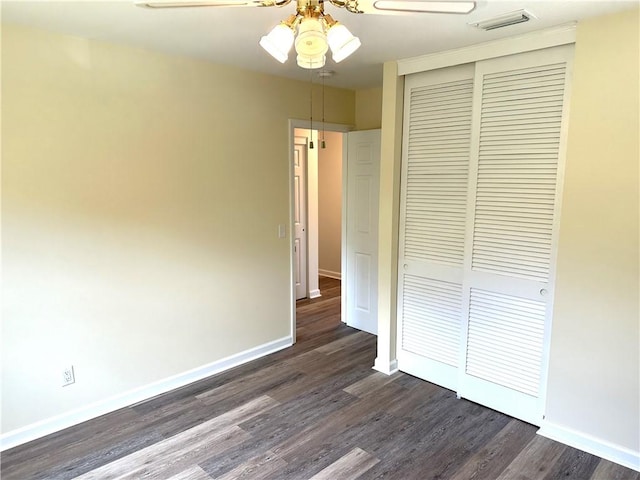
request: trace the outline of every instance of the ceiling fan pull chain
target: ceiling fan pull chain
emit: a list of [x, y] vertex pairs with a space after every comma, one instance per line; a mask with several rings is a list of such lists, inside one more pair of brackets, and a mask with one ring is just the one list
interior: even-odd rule
[[324, 149], [326, 148], [325, 137], [325, 100], [324, 96], [325, 92], [325, 75], [321, 75], [322, 81], [322, 135], [321, 148]]
[[[309, 149], [314, 149], [313, 136], [313, 80], [312, 71], [313, 70], [309, 69], [310, 89], [310, 123], [309, 134], [310, 138]], [[311, 59], [310, 62], [311, 64]]]

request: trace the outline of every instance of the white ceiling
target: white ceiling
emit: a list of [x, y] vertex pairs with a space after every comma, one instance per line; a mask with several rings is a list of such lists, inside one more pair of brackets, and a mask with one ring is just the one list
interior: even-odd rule
[[[295, 9], [295, 2], [280, 8], [193, 8], [153, 10], [136, 7], [132, 0], [84, 1], [3, 1], [1, 5], [2, 22], [26, 25], [83, 37], [155, 50], [171, 54], [188, 56], [280, 76], [303, 80], [309, 80], [309, 71], [296, 66], [294, 52], [284, 66], [271, 58], [258, 44], [260, 38]], [[356, 89], [382, 85], [382, 64], [386, 61], [426, 54], [493, 40], [631, 8], [637, 5], [639, 0], [484, 0], [478, 2], [477, 8], [470, 15], [414, 14], [388, 16], [378, 15], [356, 15], [327, 4], [324, 10], [346, 25], [362, 42], [362, 46], [354, 55], [335, 65], [328, 54], [326, 69], [336, 71], [335, 75], [326, 81], [327, 85]], [[538, 19], [486, 33], [467, 24], [483, 20], [524, 7]]]

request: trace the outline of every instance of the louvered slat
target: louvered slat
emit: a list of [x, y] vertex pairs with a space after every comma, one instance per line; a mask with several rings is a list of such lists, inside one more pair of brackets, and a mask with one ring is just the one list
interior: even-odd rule
[[534, 396], [538, 396], [542, 356], [545, 316], [545, 303], [472, 288], [470, 298], [466, 370], [467, 374]]
[[551, 241], [557, 173], [557, 162], [560, 139], [565, 77], [565, 64], [556, 64], [484, 75], [483, 84], [474, 229], [472, 253], [472, 266], [474, 270], [501, 274], [532, 280], [547, 281], [550, 267]]
[[403, 282], [403, 311], [402, 348], [407, 351], [437, 361], [453, 366], [457, 366], [460, 341], [460, 313], [462, 297], [462, 285], [442, 281], [422, 278], [414, 275], [405, 275]]
[[405, 210], [404, 255], [407, 259], [423, 260], [458, 266], [462, 265], [464, 253], [464, 227], [465, 223], [473, 89], [473, 79], [468, 79], [412, 88], [410, 95], [410, 104], [405, 192], [406, 205]]

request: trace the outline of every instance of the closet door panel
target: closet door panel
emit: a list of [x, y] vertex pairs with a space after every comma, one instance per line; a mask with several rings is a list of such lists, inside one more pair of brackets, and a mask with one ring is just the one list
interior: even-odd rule
[[468, 178], [473, 90], [473, 66], [463, 66], [408, 77], [405, 84], [405, 120], [400, 234], [398, 324], [398, 363], [399, 369], [454, 390], [458, 380], [458, 358], [461, 339], [461, 316]]
[[542, 420], [545, 377], [553, 292], [553, 277], [559, 206], [559, 176], [564, 147], [566, 108], [566, 91], [568, 87], [570, 46], [480, 62], [476, 65], [474, 113], [474, 139], [470, 178], [463, 297], [465, 339], [461, 351], [462, 368], [459, 393], [465, 397], [535, 424]]

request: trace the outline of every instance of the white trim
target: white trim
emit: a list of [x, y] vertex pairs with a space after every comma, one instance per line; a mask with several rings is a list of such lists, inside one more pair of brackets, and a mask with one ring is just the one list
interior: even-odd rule
[[322, 296], [320, 291], [319, 289], [315, 289], [309, 292], [309, 298], [312, 299], [318, 298]]
[[559, 442], [621, 465], [634, 470], [640, 472], [640, 452], [629, 449], [563, 426], [547, 421], [543, 421], [541, 428], [537, 432], [539, 435]]
[[341, 280], [341, 273], [322, 269], [319, 269], [318, 272], [320, 276], [322, 276], [339, 280]]
[[377, 357], [372, 368], [377, 371], [385, 374], [390, 375], [395, 373], [399, 371], [398, 368], [398, 364], [397, 359], [391, 360], [388, 364]]
[[78, 424], [149, 399], [159, 395], [184, 386], [291, 346], [294, 342], [290, 336], [266, 343], [211, 363], [108, 398], [51, 418], [46, 419], [6, 433], [0, 436], [0, 452]]
[[512, 37], [446, 51], [404, 59], [398, 61], [398, 72], [399, 76], [484, 60], [508, 55], [517, 54], [567, 44], [575, 43], [576, 35], [576, 22]]
[[341, 272], [345, 272], [345, 278], [341, 280], [341, 321], [346, 324], [347, 322], [347, 310], [346, 287], [347, 258], [346, 253], [347, 237], [346, 233], [347, 229], [347, 218], [346, 214], [348, 190], [347, 188], [348, 148], [348, 133], [342, 133], [342, 168], [341, 173], [342, 189], [341, 220]]

